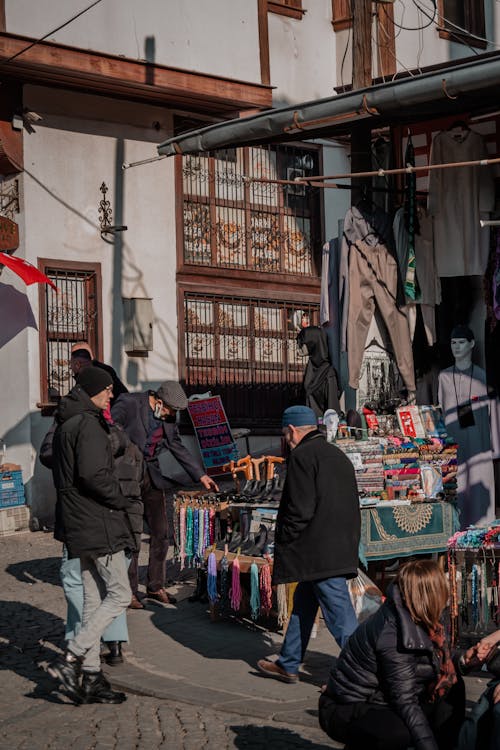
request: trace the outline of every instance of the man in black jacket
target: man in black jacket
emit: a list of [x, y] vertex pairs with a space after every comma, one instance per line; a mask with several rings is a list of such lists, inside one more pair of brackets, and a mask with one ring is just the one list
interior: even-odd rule
[[279, 658], [275, 663], [262, 659], [257, 665], [262, 674], [289, 683], [298, 682], [299, 666], [303, 661], [319, 604], [329, 630], [341, 648], [357, 627], [357, 622], [345, 579], [357, 575], [360, 522], [359, 500], [353, 465], [343, 452], [327, 442], [316, 426], [316, 418], [313, 410], [305, 406], [292, 406], [283, 413], [283, 431], [291, 452], [287, 465], [287, 473], [276, 524], [273, 584], [298, 582], [294, 598], [294, 605]]
[[[205, 489], [218, 491], [218, 486], [206, 473], [200, 461], [192, 455], [182, 442], [176, 422], [176, 411], [187, 408], [188, 400], [180, 384], [175, 381], [166, 381], [157, 390], [144, 393], [123, 394], [112, 407], [112, 420], [122, 426], [131, 440], [143, 452], [146, 468], [142, 496], [144, 507], [144, 516], [151, 534], [147, 580], [147, 597], [165, 604], [175, 603], [175, 599], [165, 591], [165, 567], [169, 542], [169, 529], [166, 492], [175, 486], [175, 482], [163, 475], [159, 461], [161, 453], [170, 452], [194, 482], [200, 482]], [[129, 571], [130, 581], [133, 595], [130, 604], [132, 609], [143, 609], [145, 605], [138, 599], [138, 552], [133, 555]]]
[[[112, 691], [100, 669], [100, 641], [105, 628], [129, 605], [131, 593], [128, 578], [125, 551], [134, 548], [134, 540], [126, 512], [131, 502], [123, 496], [115, 473], [107, 425], [101, 413], [108, 407], [112, 392], [112, 379], [108, 373], [99, 368], [87, 367], [79, 376], [77, 385], [60, 402], [56, 415], [57, 425], [53, 442], [53, 474], [57, 493], [55, 537], [66, 545], [69, 558], [79, 558], [84, 591], [83, 625], [76, 637], [69, 641], [63, 658], [47, 669], [77, 702], [121, 703], [125, 698], [125, 694]], [[80, 674], [83, 670], [83, 676], [80, 685]]]

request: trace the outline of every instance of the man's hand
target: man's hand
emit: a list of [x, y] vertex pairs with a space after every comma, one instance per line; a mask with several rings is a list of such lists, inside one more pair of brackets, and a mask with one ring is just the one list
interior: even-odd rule
[[203, 486], [205, 489], [210, 490], [217, 492], [219, 491], [219, 487], [218, 486], [212, 478], [205, 474], [205, 475], [201, 476], [199, 481]]

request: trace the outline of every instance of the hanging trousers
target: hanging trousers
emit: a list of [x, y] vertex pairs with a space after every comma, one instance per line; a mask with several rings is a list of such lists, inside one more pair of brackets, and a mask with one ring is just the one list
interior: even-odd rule
[[408, 391], [416, 391], [413, 358], [408, 319], [404, 310], [398, 308], [396, 303], [397, 283], [397, 264], [384, 245], [369, 246], [360, 239], [350, 245], [349, 264], [349, 298], [347, 339], [349, 374], [349, 385], [353, 388], [358, 389], [362, 361], [368, 332], [374, 313], [376, 304], [387, 327], [394, 351], [397, 366]]

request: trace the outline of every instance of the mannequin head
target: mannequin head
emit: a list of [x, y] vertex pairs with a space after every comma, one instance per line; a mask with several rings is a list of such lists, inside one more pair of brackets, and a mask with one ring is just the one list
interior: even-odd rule
[[475, 346], [474, 335], [470, 328], [463, 325], [459, 325], [454, 327], [451, 333], [451, 349], [455, 362], [456, 368], [463, 370], [471, 366], [472, 360], [472, 352]]

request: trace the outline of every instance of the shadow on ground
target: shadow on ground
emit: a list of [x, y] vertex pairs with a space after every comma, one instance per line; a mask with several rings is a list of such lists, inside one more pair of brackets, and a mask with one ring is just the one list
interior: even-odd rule
[[0, 600], [0, 611], [2, 615], [0, 625], [0, 670], [11, 671], [32, 682], [34, 686], [28, 697], [41, 698], [53, 702], [63, 702], [57, 696], [52, 694], [55, 684], [42, 667], [41, 663], [54, 661], [57, 650], [64, 648], [64, 624], [61, 618], [32, 605], [20, 602]]
[[232, 725], [228, 728], [235, 734], [234, 741], [234, 747], [249, 750], [262, 750], [265, 748], [272, 748], [272, 750], [288, 750], [291, 748], [299, 748], [302, 750], [331, 750], [332, 745], [321, 744], [305, 739], [295, 731], [283, 728], [270, 726], [258, 727], [250, 725]]
[[16, 563], [9, 564], [6, 568], [6, 572], [14, 577], [21, 583], [35, 584], [39, 582], [49, 583], [60, 587], [61, 583], [59, 573], [61, 562], [61, 557], [49, 557], [51, 558], [32, 559]]

